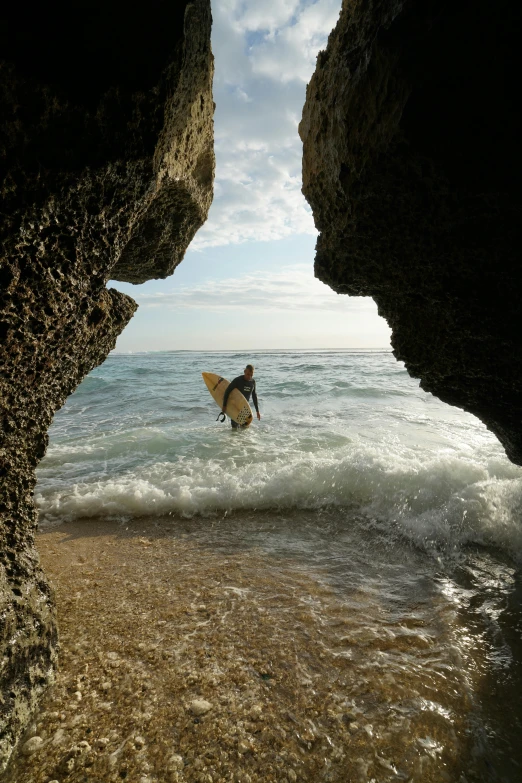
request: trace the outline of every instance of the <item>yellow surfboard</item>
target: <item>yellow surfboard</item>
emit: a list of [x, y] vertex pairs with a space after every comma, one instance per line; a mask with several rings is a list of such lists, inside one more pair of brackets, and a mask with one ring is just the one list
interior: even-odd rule
[[[234, 421], [243, 426], [249, 426], [253, 419], [252, 411], [248, 402], [242, 393], [237, 389], [233, 389], [227, 400], [226, 414]], [[222, 409], [225, 390], [229, 386], [230, 382], [224, 378], [214, 373], [207, 372], [203, 372], [202, 376], [209, 391], [217, 405]]]

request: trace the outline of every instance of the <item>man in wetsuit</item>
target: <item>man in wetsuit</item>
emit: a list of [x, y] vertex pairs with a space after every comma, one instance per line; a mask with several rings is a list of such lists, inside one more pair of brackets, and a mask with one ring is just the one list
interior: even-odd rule
[[[228, 386], [224, 394], [222, 412], [226, 414], [226, 408], [229, 395], [233, 389], [238, 389], [249, 402], [251, 394], [256, 411], [258, 420], [261, 420], [256, 392], [256, 383], [253, 378], [254, 372], [254, 366], [250, 364], [246, 365], [243, 375], [236, 377]], [[241, 426], [231, 419], [232, 428], [241, 428]]]

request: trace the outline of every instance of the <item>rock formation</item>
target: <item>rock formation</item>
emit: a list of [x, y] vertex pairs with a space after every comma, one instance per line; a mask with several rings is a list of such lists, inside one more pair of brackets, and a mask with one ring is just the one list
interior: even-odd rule
[[425, 390], [476, 415], [498, 436], [512, 462], [522, 464], [521, 265], [520, 105], [519, 96], [521, 4], [507, 1], [492, 4], [483, 0], [344, 0], [341, 15], [308, 87], [300, 133], [304, 143], [303, 191], [312, 208], [319, 235], [316, 251], [315, 275], [339, 293], [372, 296], [392, 329], [394, 352]]
[[170, 275], [206, 216], [211, 202], [214, 169], [211, 30], [210, 0], [169, 3], [154, 0], [140, 7], [109, 0], [82, 0], [76, 3], [8, 4], [0, 13], [0, 176], [2, 204], [0, 282], [0, 770], [4, 765], [52, 671], [57, 649], [57, 632], [51, 591], [40, 568], [34, 542], [37, 519], [33, 499], [36, 466], [46, 450], [48, 429], [54, 414], [88, 372], [104, 360], [137, 307], [132, 299], [105, 286], [108, 278], [134, 282]]

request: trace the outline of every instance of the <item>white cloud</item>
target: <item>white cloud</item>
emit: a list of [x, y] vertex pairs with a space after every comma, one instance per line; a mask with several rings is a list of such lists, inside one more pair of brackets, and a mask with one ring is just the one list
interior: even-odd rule
[[297, 130], [305, 97], [305, 85], [314, 71], [316, 54], [323, 47], [339, 13], [342, 0], [213, 0], [213, 46], [216, 62], [214, 93], [216, 104], [215, 127], [217, 165], [214, 202], [207, 222], [198, 233], [191, 246], [193, 250], [254, 240], [275, 240], [294, 234], [316, 234], [312, 214], [301, 193], [301, 144]]
[[286, 313], [319, 311], [334, 312], [375, 311], [375, 304], [371, 299], [362, 297], [350, 297], [336, 294], [333, 290], [312, 276], [309, 264], [297, 264], [281, 269], [278, 273], [259, 272], [231, 278], [206, 282], [193, 286], [180, 286], [170, 291], [166, 291], [134, 294], [141, 309], [162, 308], [178, 311], [185, 309], [199, 309], [205, 312], [228, 311], [236, 312], [246, 310], [250, 312], [280, 311]]
[[389, 345], [390, 331], [385, 321], [378, 316], [376, 306], [370, 298], [339, 296], [313, 276], [310, 263], [278, 267], [276, 272], [258, 271], [167, 289], [163, 280], [161, 289], [146, 290], [147, 284], [132, 293], [140, 306], [137, 315], [117, 340], [117, 351], [192, 349], [197, 350], [257, 350], [277, 348], [307, 349], [314, 348], [381, 348]]
[[272, 33], [283, 26], [288, 25], [303, 4], [298, 0], [263, 0], [256, 2], [244, 1], [236, 3], [237, 23], [240, 28], [245, 32], [254, 31], [265, 31]]
[[320, 0], [302, 9], [294, 24], [283, 26], [251, 49], [252, 66], [253, 72], [283, 83], [295, 80], [307, 84], [314, 70], [318, 51], [325, 46], [329, 34], [335, 25], [338, 17], [340, 4], [337, 0]]

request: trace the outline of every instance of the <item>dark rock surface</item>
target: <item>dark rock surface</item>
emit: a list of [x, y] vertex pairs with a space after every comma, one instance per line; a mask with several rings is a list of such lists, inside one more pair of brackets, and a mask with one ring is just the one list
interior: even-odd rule
[[8, 4], [0, 13], [0, 180], [1, 186], [0, 347], [0, 770], [8, 757], [40, 693], [51, 677], [58, 644], [52, 595], [33, 548], [37, 517], [33, 499], [36, 465], [45, 453], [48, 428], [54, 415], [85, 375], [105, 358], [137, 307], [132, 299], [105, 286], [109, 278], [135, 282], [170, 275], [206, 217], [211, 201], [214, 168], [211, 29], [210, 0], [173, 3], [156, 1], [134, 6], [107, 0], [84, 0], [71, 4]]
[[304, 143], [303, 191], [312, 208], [319, 235], [316, 251], [316, 276], [340, 293], [372, 296], [393, 331], [393, 351], [425, 390], [476, 415], [498, 436], [512, 462], [522, 464], [522, 422], [521, 282], [521, 130], [519, 97], [521, 4], [504, 0], [494, 4], [480, 0], [411, 0], [344, 0], [342, 13], [308, 87], [300, 133]]

